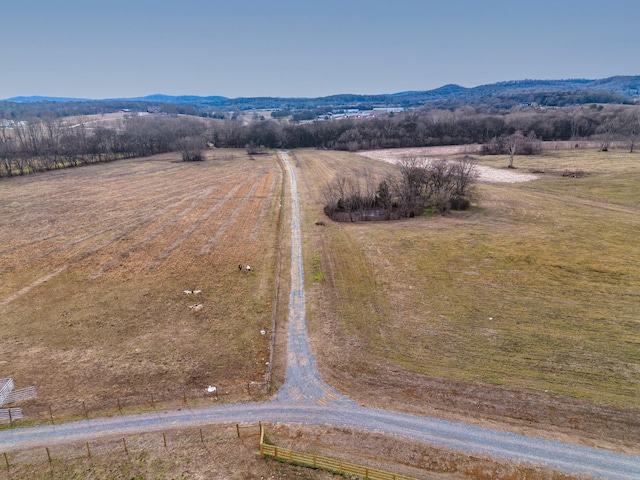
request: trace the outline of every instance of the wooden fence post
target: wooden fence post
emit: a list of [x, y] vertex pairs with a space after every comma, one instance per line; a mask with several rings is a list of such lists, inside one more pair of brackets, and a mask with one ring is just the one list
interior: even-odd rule
[[90, 443], [86, 442], [86, 447], [88, 455], [88, 458], [91, 459], [91, 453], [90, 449], [89, 444]]
[[163, 439], [164, 447], [167, 448], [167, 444], [166, 435], [164, 431], [162, 434], [163, 435]]
[[240, 429], [239, 424], [236, 424], [237, 432], [237, 437], [240, 438]]
[[48, 457], [48, 461], [50, 465], [51, 468], [52, 466], [52, 461], [49, 448], [47, 446], [46, 448], [47, 455]]
[[117, 398], [117, 406], [120, 413], [122, 414], [122, 410], [119, 398]]
[[11, 411], [11, 408], [8, 408], [7, 410], [9, 418], [10, 428], [11, 430], [13, 427], [13, 423]]
[[154, 400], [153, 393], [151, 393], [151, 404], [152, 408], [156, 409], [155, 408], [155, 405]]
[[87, 410], [85, 401], [84, 400], [82, 401], [83, 409], [85, 417], [86, 418], [88, 419], [88, 412]]
[[204, 439], [202, 430], [201, 428], [199, 429], [200, 435], [201, 443], [204, 443]]
[[52, 411], [51, 405], [49, 405], [49, 406], [50, 419], [53, 426], [54, 423], [54, 417]]
[[2, 453], [4, 454], [5, 463], [6, 463], [7, 470], [8, 472], [10, 465], [9, 467], [9, 462], [8, 457], [6, 452]]
[[123, 446], [124, 444], [124, 449], [127, 455], [129, 454], [127, 447], [125, 438], [123, 437], [122, 436]]

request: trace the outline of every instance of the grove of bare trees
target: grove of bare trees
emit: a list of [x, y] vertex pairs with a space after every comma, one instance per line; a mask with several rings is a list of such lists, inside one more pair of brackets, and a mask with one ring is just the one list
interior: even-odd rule
[[365, 170], [358, 176], [339, 175], [324, 188], [325, 206], [324, 210], [326, 215], [334, 220], [353, 222], [357, 221], [388, 220], [420, 216], [429, 208], [442, 213], [452, 209], [463, 210], [470, 206], [473, 194], [473, 187], [477, 175], [475, 165], [468, 157], [455, 161], [406, 158], [399, 164], [396, 172], [378, 180], [370, 171]]
[[50, 116], [44, 116], [40, 118], [29, 118], [9, 125], [4, 123], [0, 126], [0, 176], [9, 176], [115, 160], [125, 158], [139, 157], [179, 150], [184, 161], [196, 161], [202, 159], [202, 153], [206, 145], [206, 125], [196, 118], [172, 116], [141, 116], [133, 115], [126, 118], [115, 127], [93, 126], [81, 119], [73, 122]]

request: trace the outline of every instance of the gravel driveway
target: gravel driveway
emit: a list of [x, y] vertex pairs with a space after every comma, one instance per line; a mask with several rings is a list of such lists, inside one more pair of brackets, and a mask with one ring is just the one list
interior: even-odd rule
[[404, 437], [428, 443], [496, 457], [547, 465], [554, 469], [571, 474], [588, 474], [596, 478], [621, 479], [640, 478], [640, 457], [487, 429], [465, 424], [389, 411], [365, 408], [335, 391], [319, 378], [306, 336], [304, 284], [300, 222], [300, 210], [295, 171], [289, 162], [287, 153], [280, 153], [291, 181], [292, 250], [290, 314], [288, 336], [288, 360], [285, 383], [275, 399], [261, 403], [219, 405], [200, 409], [150, 413], [110, 418], [84, 420], [60, 425], [6, 430], [0, 432], [0, 451], [8, 452], [21, 449], [89, 440], [105, 436], [124, 435], [177, 428], [186, 428], [218, 423], [263, 422], [298, 423], [354, 428]]

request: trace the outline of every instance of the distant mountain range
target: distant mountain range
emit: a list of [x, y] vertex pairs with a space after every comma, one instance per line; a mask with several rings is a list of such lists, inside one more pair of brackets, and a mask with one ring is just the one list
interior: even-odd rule
[[93, 102], [97, 101], [112, 102], [120, 102], [124, 101], [139, 102], [174, 103], [199, 103], [203, 102], [210, 103], [220, 102], [229, 99], [221, 96], [207, 96], [207, 97], [187, 95], [179, 96], [172, 96], [160, 94], [155, 94], [142, 97], [100, 99], [61, 97], [33, 96], [18, 96], [5, 99], [5, 101], [11, 102], [22, 103], [51, 102], [59, 102], [63, 103], [72, 102]]
[[603, 79], [529, 80], [508, 81], [467, 88], [453, 84], [445, 85], [436, 89], [423, 91], [409, 91], [390, 94], [370, 95], [344, 94], [313, 98], [294, 98], [264, 97], [230, 98], [219, 96], [200, 96], [188, 95], [174, 96], [159, 94], [130, 98], [93, 99], [35, 96], [7, 98], [6, 102], [23, 103], [70, 103], [93, 102], [108, 103], [177, 104], [188, 105], [209, 110], [218, 109], [311, 109], [353, 106], [397, 106], [410, 107], [428, 104], [437, 104], [446, 107], [461, 104], [488, 103], [495, 106], [508, 106], [518, 102], [533, 102], [543, 105], [561, 105], [581, 103], [634, 103], [640, 99], [640, 76], [615, 76]]

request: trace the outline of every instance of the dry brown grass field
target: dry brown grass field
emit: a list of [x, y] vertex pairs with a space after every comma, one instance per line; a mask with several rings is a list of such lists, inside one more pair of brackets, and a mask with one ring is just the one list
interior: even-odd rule
[[[280, 480], [294, 478], [314, 480], [341, 479], [348, 477], [327, 472], [266, 459], [259, 455], [258, 425], [241, 425], [239, 438], [235, 425], [214, 425], [199, 429], [173, 430], [135, 435], [105, 438], [87, 443], [74, 443], [50, 448], [51, 464], [45, 447], [10, 453], [8, 472], [1, 456], [0, 479], [22, 480], [43, 479], [127, 479], [249, 479]], [[480, 455], [464, 454], [448, 449], [439, 449], [420, 443], [349, 429], [318, 426], [266, 424], [266, 439], [271, 444], [304, 452], [351, 462], [357, 458], [362, 465], [419, 479], [432, 480], [567, 480], [581, 478], [542, 469], [536, 466], [496, 461]]]
[[[429, 414], [502, 428], [572, 440], [630, 450], [637, 437], [638, 340], [635, 313], [639, 279], [631, 261], [627, 270], [604, 237], [598, 240], [614, 274], [614, 287], [596, 277], [600, 300], [615, 294], [597, 315], [606, 316], [621, 304], [623, 314], [604, 323], [591, 315], [579, 320], [589, 328], [575, 328], [575, 318], [588, 308], [563, 321], [558, 280], [549, 289], [549, 267], [536, 270], [524, 256], [530, 249], [536, 265], [546, 266], [541, 240], [568, 241], [579, 228], [572, 226], [574, 211], [591, 224], [594, 210], [602, 231], [610, 228], [607, 218], [631, 235], [637, 233], [637, 199], [633, 185], [640, 169], [616, 159], [612, 175], [603, 170], [583, 179], [546, 178], [529, 184], [480, 185], [478, 205], [468, 212], [389, 223], [334, 224], [322, 215], [322, 187], [337, 171], [359, 173], [366, 167], [381, 175], [394, 166], [348, 153], [309, 151], [292, 153], [303, 197], [309, 320], [314, 349], [326, 380], [363, 404]], [[278, 240], [278, 205], [284, 179], [274, 156], [247, 157], [243, 151], [211, 150], [205, 163], [183, 163], [173, 154], [18, 177], [0, 182], [0, 376], [13, 376], [17, 387], [36, 384], [39, 399], [24, 406], [27, 420], [48, 420], [50, 405], [58, 421], [81, 414], [84, 400], [92, 416], [117, 413], [116, 398], [126, 412], [150, 409], [150, 399], [178, 407], [185, 396], [189, 404], [244, 400], [247, 381], [264, 381], [272, 312]], [[123, 452], [122, 437], [91, 442], [92, 460], [88, 460], [84, 443], [52, 448], [52, 466], [43, 449], [12, 453], [6, 478], [335, 478], [330, 474], [260, 459], [256, 436], [237, 439], [233, 425], [204, 427], [205, 446], [197, 430], [169, 431], [166, 450], [159, 432], [127, 437], [128, 454]], [[271, 425], [268, 437], [278, 445], [348, 460], [421, 478], [570, 478], [550, 472], [350, 430], [316, 427]], [[219, 401], [205, 395], [208, 384], [222, 387]], [[541, 328], [536, 311], [553, 312], [559, 310]], [[283, 338], [279, 338], [275, 363], [282, 368]], [[593, 363], [594, 383], [587, 368], [575, 363], [587, 359]], [[238, 272], [238, 262], [252, 265], [253, 273]], [[637, 258], [638, 246], [629, 244], [625, 255]], [[583, 197], [567, 188], [597, 192]], [[204, 305], [197, 313], [186, 308], [195, 303]], [[287, 314], [281, 307], [278, 321], [283, 325]], [[560, 220], [567, 235], [556, 236]], [[527, 355], [524, 346], [541, 343]], [[559, 162], [544, 155], [539, 162]], [[274, 371], [278, 383], [284, 368]], [[524, 157], [515, 162], [525, 171]], [[197, 296], [183, 290], [203, 290]], [[575, 253], [575, 244], [562, 249]], [[486, 163], [505, 161], [487, 157]]]
[[[89, 411], [115, 410], [117, 398], [124, 409], [149, 408], [150, 402], [193, 400], [207, 396], [205, 390], [210, 384], [220, 387], [220, 401], [226, 401], [225, 393], [242, 399], [249, 381], [264, 382], [269, 354], [278, 240], [278, 200], [282, 190], [282, 172], [274, 156], [247, 157], [244, 152], [211, 150], [205, 162], [185, 163], [173, 154], [4, 179], [0, 183], [0, 377], [13, 377], [17, 388], [35, 384], [39, 398], [25, 407], [26, 419], [49, 418], [49, 406], [57, 418], [83, 414], [82, 401]], [[251, 265], [252, 272], [239, 271], [238, 264]], [[200, 294], [184, 294], [185, 290], [201, 290]], [[199, 311], [187, 308], [195, 304], [203, 305]]]
[[[306, 188], [307, 267], [309, 324], [318, 364], [328, 382], [365, 405], [387, 407], [459, 419], [550, 437], [638, 452], [640, 441], [640, 197], [640, 155], [621, 151], [570, 150], [548, 152], [536, 157], [516, 157], [515, 165], [523, 172], [540, 171], [538, 180], [524, 183], [478, 184], [478, 200], [470, 211], [395, 222], [313, 225], [322, 215], [322, 187], [337, 171], [358, 173], [363, 167], [388, 169], [357, 155], [334, 152], [300, 151], [294, 155]], [[497, 167], [507, 166], [507, 157], [479, 157], [480, 164]], [[585, 172], [582, 178], [562, 177], [566, 170]]]

